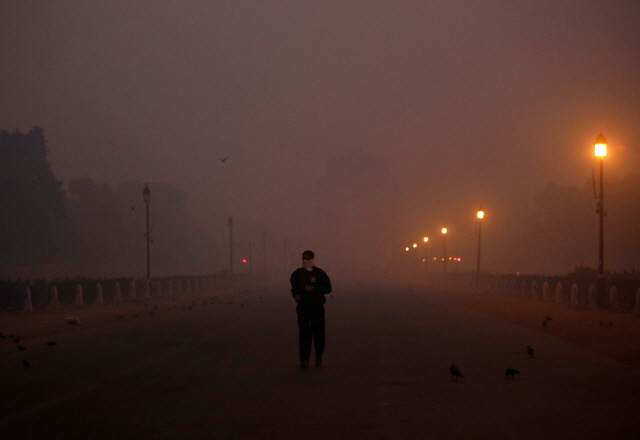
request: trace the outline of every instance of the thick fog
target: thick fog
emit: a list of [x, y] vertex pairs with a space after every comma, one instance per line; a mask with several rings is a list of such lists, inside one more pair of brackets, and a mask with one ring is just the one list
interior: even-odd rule
[[[580, 266], [598, 266], [598, 219], [591, 174], [600, 172], [592, 147], [599, 132], [606, 135], [610, 149], [605, 161], [605, 268], [611, 270], [640, 268], [639, 184], [640, 94], [640, 4], [626, 1], [506, 2], [393, 1], [315, 2], [191, 1], [165, 2], [139, 0], [100, 2], [32, 0], [0, 5], [0, 97], [0, 129], [28, 132], [33, 126], [43, 127], [51, 169], [65, 191], [65, 232], [52, 248], [46, 267], [68, 274], [143, 274], [145, 266], [145, 207], [141, 192], [147, 182], [152, 192], [150, 211], [153, 224], [152, 260], [156, 273], [219, 271], [229, 267], [229, 216], [233, 218], [234, 272], [246, 271], [250, 251], [253, 270], [283, 270], [298, 265], [300, 252], [309, 248], [317, 252], [317, 265], [331, 271], [391, 271], [407, 262], [405, 247], [429, 237], [428, 258], [443, 256], [442, 227], [447, 227], [447, 255], [462, 258], [454, 270], [476, 270], [478, 209], [482, 205], [482, 266], [484, 270], [562, 273]], [[126, 258], [109, 251], [114, 245], [126, 250]], [[77, 230], [100, 224], [100, 229], [81, 234]], [[108, 219], [117, 212], [118, 226]]]

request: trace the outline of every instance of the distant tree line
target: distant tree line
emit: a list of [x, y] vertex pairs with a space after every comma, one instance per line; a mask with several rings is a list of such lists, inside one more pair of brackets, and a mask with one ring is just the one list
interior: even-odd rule
[[[88, 177], [73, 179], [64, 186], [53, 173], [42, 127], [34, 127], [28, 132], [0, 130], [0, 278], [49, 276], [134, 276], [144, 273], [146, 263], [145, 232], [145, 205], [142, 198], [144, 183], [137, 181], [121, 182], [116, 190], [105, 184], [98, 184]], [[152, 241], [152, 275], [183, 273], [212, 273], [220, 268], [216, 264], [216, 246], [213, 240], [196, 227], [187, 211], [187, 195], [169, 184], [149, 184], [152, 190], [151, 215], [153, 222]]]

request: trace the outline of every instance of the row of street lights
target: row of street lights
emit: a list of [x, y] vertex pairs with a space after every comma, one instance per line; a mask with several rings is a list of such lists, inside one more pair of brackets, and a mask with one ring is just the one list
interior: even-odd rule
[[[478, 244], [477, 263], [477, 267], [476, 286], [479, 282], [480, 266], [480, 258], [481, 254], [480, 250], [481, 242], [481, 223], [484, 216], [484, 212], [481, 207], [477, 212], [478, 224]], [[441, 229], [441, 233], [443, 238], [443, 273], [446, 277], [447, 254], [446, 243], [447, 229], [446, 227]], [[425, 236], [423, 240], [425, 244], [425, 272], [428, 271], [427, 260], [428, 262], [427, 248], [426, 244], [429, 240], [429, 238]], [[417, 248], [417, 243], [413, 243], [413, 248]], [[409, 251], [411, 247], [406, 247], [404, 251]], [[460, 261], [459, 257], [456, 261]]]
[[[601, 132], [597, 137], [595, 143], [595, 155], [599, 160], [599, 167], [600, 171], [599, 180], [599, 192], [596, 212], [599, 216], [599, 258], [597, 278], [597, 285], [598, 295], [602, 298], [605, 293], [604, 254], [604, 218], [605, 214], [604, 205], [603, 177], [604, 173], [604, 159], [607, 155], [607, 140]], [[477, 268], [476, 281], [476, 288], [479, 284], [481, 255], [481, 226], [484, 216], [484, 212], [481, 207], [477, 212], [478, 226]], [[446, 265], [447, 261], [446, 246], [446, 240], [447, 228], [442, 228], [443, 244], [443, 252], [444, 256], [443, 261], [443, 272], [446, 276]], [[425, 248], [425, 271], [427, 262], [426, 253], [426, 245]], [[425, 244], [429, 241], [428, 237], [424, 237]], [[404, 249], [409, 252], [409, 246]], [[415, 249], [417, 244], [412, 244]], [[595, 181], [594, 183], [594, 193], [595, 191]]]

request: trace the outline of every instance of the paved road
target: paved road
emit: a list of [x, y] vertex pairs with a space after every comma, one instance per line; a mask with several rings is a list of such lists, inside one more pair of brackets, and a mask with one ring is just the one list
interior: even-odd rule
[[[20, 353], [12, 346], [0, 348], [0, 439], [489, 439], [640, 439], [640, 372], [595, 355], [547, 335], [460, 309], [448, 294], [412, 287], [382, 286], [350, 289], [335, 281], [336, 292], [327, 304], [327, 349], [323, 368], [300, 372], [297, 361], [297, 332], [294, 308], [285, 287], [236, 292], [233, 303], [199, 304], [191, 310], [169, 310], [60, 337], [56, 348], [44, 347], [45, 340], [24, 341], [28, 352]], [[453, 359], [467, 378], [451, 382], [447, 368]], [[505, 367], [519, 368], [522, 373], [511, 381], [504, 378]], [[524, 351], [527, 344], [535, 346], [537, 357], [529, 360]], [[26, 355], [35, 368], [26, 372], [20, 363]]]

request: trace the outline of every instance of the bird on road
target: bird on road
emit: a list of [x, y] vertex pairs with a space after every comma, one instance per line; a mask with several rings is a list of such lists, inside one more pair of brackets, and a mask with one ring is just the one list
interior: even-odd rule
[[517, 370], [512, 368], [507, 368], [505, 371], [505, 377], [507, 378], [511, 377], [513, 379], [515, 374], [520, 374], [520, 371]]
[[23, 365], [26, 370], [34, 368], [33, 367], [27, 360], [23, 360]]
[[527, 353], [529, 357], [534, 358], [534, 349], [529, 345], [527, 345]]
[[451, 379], [458, 381], [457, 380], [458, 377], [465, 378], [461, 373], [458, 367], [452, 362], [450, 369]]

